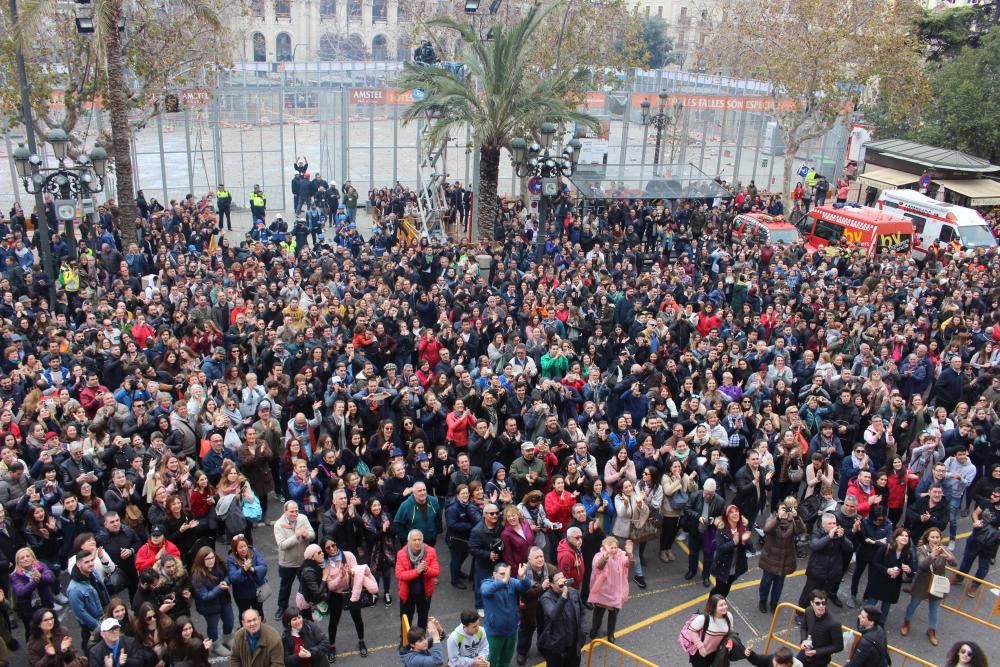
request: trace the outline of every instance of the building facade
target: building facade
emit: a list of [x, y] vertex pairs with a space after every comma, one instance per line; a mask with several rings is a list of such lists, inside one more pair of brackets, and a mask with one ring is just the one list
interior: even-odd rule
[[673, 50], [684, 55], [684, 69], [697, 69], [705, 67], [703, 52], [721, 22], [724, 0], [638, 0], [637, 4], [640, 12], [646, 16], [661, 17], [668, 25], [668, 35], [673, 41]]
[[412, 55], [410, 29], [399, 29], [409, 23], [404, 11], [407, 3], [394, 0], [250, 0], [243, 22], [243, 45], [234, 59], [244, 62], [305, 62], [359, 60], [384, 61], [409, 59]]

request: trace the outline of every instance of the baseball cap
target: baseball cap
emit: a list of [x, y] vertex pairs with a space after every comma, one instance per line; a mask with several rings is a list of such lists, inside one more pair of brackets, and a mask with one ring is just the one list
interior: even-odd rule
[[117, 628], [120, 628], [121, 626], [118, 620], [112, 617], [111, 618], [107, 618], [102, 621], [100, 627], [100, 632], [107, 632]]

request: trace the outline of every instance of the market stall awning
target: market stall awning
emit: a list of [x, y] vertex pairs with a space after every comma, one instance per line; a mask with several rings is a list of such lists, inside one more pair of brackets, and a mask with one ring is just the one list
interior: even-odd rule
[[876, 167], [868, 169], [858, 177], [861, 182], [866, 183], [880, 189], [890, 189], [905, 185], [916, 183], [919, 181], [919, 175], [909, 173], [890, 168], [880, 167]]
[[1000, 205], [1000, 182], [985, 178], [979, 179], [955, 180], [937, 180], [933, 181], [947, 189], [969, 198], [971, 207]]

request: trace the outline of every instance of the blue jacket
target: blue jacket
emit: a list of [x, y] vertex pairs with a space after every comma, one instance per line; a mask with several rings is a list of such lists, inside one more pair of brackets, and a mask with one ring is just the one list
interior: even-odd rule
[[486, 622], [485, 630], [488, 636], [497, 637], [514, 637], [517, 633], [519, 618], [519, 606], [518, 595], [527, 591], [529, 586], [525, 580], [517, 579], [512, 577], [508, 583], [495, 580], [491, 577], [483, 580], [480, 584]]
[[97, 628], [103, 616], [103, 609], [108, 600], [108, 596], [105, 589], [103, 603], [101, 596], [96, 587], [104, 588], [103, 584], [97, 581], [92, 577], [88, 579], [75, 568], [67, 590], [67, 595], [69, 603], [81, 626], [90, 632]]
[[224, 447], [221, 452], [217, 452], [214, 448], [207, 452], [202, 460], [202, 468], [209, 480], [213, 485], [217, 485], [220, 479], [224, 460], [228, 459], [238, 464], [237, 456], [230, 450]]
[[196, 581], [192, 580], [196, 610], [204, 616], [221, 613], [223, 608], [231, 604], [230, 592], [219, 587], [227, 573], [224, 567], [217, 561], [216, 567], [214, 571], [217, 580], [214, 584], [206, 578], [199, 577]]
[[258, 588], [265, 583], [268, 569], [265, 560], [256, 548], [251, 547], [252, 557], [252, 572], [248, 573], [239, 565], [231, 553], [228, 557], [228, 577], [232, 587], [231, 591], [234, 598], [238, 600], [245, 600], [254, 599]]

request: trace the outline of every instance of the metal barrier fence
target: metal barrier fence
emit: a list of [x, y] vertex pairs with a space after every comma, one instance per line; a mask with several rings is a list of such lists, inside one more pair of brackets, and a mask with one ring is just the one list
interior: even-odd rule
[[594, 639], [583, 649], [587, 654], [587, 667], [657, 667], [654, 663], [603, 639]]
[[[764, 653], [770, 653], [772, 641], [785, 646], [797, 653], [800, 648], [801, 642], [797, 641], [798, 626], [794, 623], [796, 614], [804, 614], [804, 609], [792, 603], [784, 602], [779, 604], [773, 616], [764, 647]], [[889, 644], [888, 650], [891, 655], [893, 667], [905, 667], [909, 665], [920, 665], [926, 667], [935, 667], [934, 663], [929, 662]], [[847, 652], [847, 659], [852, 655], [861, 633], [846, 626], [841, 626], [844, 632], [849, 632], [854, 638]], [[788, 612], [787, 623], [783, 620], [779, 624], [779, 618], [784, 612]], [[840, 667], [843, 663], [832, 661], [833, 667]]]
[[951, 592], [941, 605], [942, 609], [968, 620], [978, 623], [996, 631], [1000, 631], [1000, 626], [993, 621], [1000, 613], [1000, 584], [981, 579], [948, 566], [947, 571], [952, 575], [952, 588]]
[[[317, 172], [341, 186], [349, 178], [364, 200], [369, 189], [400, 183], [415, 188], [424, 148], [419, 143], [423, 123], [402, 124], [402, 116], [410, 102], [409, 94], [395, 87], [396, 68], [364, 69], [364, 62], [321, 68], [302, 62], [292, 67], [236, 70], [220, 75], [211, 89], [181, 93], [179, 111], [160, 114], [133, 128], [133, 157], [136, 187], [163, 202], [214, 190], [221, 181], [233, 195], [234, 206], [244, 207], [255, 183], [268, 195], [268, 211], [289, 211], [293, 207], [290, 186], [296, 156], [307, 156], [311, 173]], [[589, 92], [581, 106], [602, 121], [597, 137], [588, 137], [585, 169], [606, 189], [616, 183], [640, 190], [652, 178], [671, 178], [669, 165], [692, 165], [710, 177], [720, 176], [730, 182], [754, 180], [761, 189], [779, 190], [783, 181], [783, 145], [772, 114], [766, 83], [695, 75], [671, 70], [628, 72], [612, 90]], [[795, 167], [805, 161], [815, 165], [832, 180], [841, 173], [849, 134], [847, 125], [839, 125], [825, 135], [806, 144], [795, 158]], [[451, 180], [474, 184], [478, 177], [477, 153], [467, 128], [454, 133], [443, 154], [440, 171]], [[16, 179], [10, 154], [23, 132], [17, 128], [0, 143], [0, 204], [6, 209], [16, 197], [31, 208]], [[641, 122], [641, 101], [649, 98], [656, 112], [659, 90], [670, 94], [667, 111], [671, 118], [657, 142], [657, 130]], [[500, 193], [518, 195], [522, 183], [513, 174], [509, 158], [501, 158]], [[88, 147], [110, 123], [99, 108], [86, 117]], [[653, 165], [658, 142], [661, 168]]]

